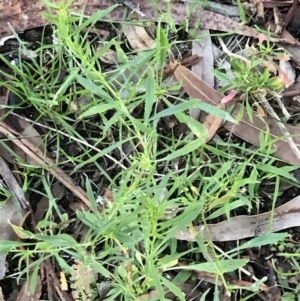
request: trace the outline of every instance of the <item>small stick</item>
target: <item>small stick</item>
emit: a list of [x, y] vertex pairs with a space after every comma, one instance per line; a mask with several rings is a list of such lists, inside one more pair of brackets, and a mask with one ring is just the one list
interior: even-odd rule
[[3, 134], [14, 143], [21, 149], [29, 156], [48, 171], [48, 172], [54, 176], [70, 190], [84, 203], [90, 208], [90, 202], [88, 198], [87, 193], [79, 186], [75, 185], [72, 179], [60, 168], [56, 166], [54, 161], [48, 157], [44, 155], [42, 151], [28, 140], [23, 138], [18, 137], [19, 134], [2, 121], [0, 121], [0, 132]]
[[291, 116], [284, 105], [281, 100], [281, 98], [278, 94], [274, 94], [272, 93], [279, 106], [282, 111], [282, 112], [287, 119], [288, 121], [291, 117]]
[[223, 52], [229, 56], [229, 57], [233, 56], [242, 61], [243, 61], [248, 64], [250, 63], [249, 60], [248, 60], [245, 58], [243, 56], [232, 53], [227, 47], [223, 41], [219, 36], [218, 39], [218, 40], [222, 48]]

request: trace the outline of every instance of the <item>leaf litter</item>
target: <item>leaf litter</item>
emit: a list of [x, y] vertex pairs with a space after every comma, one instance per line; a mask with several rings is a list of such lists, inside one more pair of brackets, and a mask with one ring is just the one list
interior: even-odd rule
[[[159, 64], [158, 69], [153, 65], [142, 66], [138, 71], [134, 80], [138, 93], [146, 92], [146, 103], [136, 107], [131, 106], [129, 111], [122, 106], [122, 113], [134, 122], [134, 127], [143, 125], [136, 118], [145, 110], [146, 120], [156, 120], [149, 118], [152, 113], [155, 85], [154, 80], [175, 76], [177, 83], [174, 96], [180, 91], [187, 94], [193, 107], [189, 108], [184, 104], [170, 103], [169, 99], [159, 102], [160, 109], [156, 118], [162, 134], [171, 129], [179, 137], [183, 137], [191, 131], [197, 138], [188, 145], [167, 156], [176, 173], [180, 171], [185, 160], [177, 160], [178, 155], [189, 149], [196, 150], [203, 146], [209, 148], [222, 138], [224, 128], [232, 138], [233, 134], [238, 137], [240, 143], [248, 142], [247, 147], [262, 147], [263, 137], [267, 137], [270, 146], [273, 139], [272, 154], [280, 159], [278, 165], [268, 167], [269, 173], [296, 183], [297, 179], [289, 174], [295, 167], [285, 170], [279, 168], [288, 164], [300, 165], [300, 160], [296, 150], [300, 145], [299, 127], [285, 123], [283, 133], [279, 115], [271, 115], [263, 104], [269, 100], [261, 97], [258, 102], [248, 103], [248, 107], [244, 107], [248, 94], [242, 94], [236, 89], [227, 90], [227, 96], [215, 90], [213, 69], [214, 61], [213, 49], [217, 40], [208, 35], [219, 31], [253, 38], [268, 46], [270, 42], [279, 43], [286, 48], [298, 49], [299, 41], [286, 30], [279, 9], [273, 9], [274, 24], [265, 24], [266, 2], [252, 1], [252, 8], [256, 10], [256, 22], [266, 25], [263, 32], [233, 20], [226, 16], [207, 10], [196, 4], [192, 10], [186, 3], [174, 2], [171, 12], [174, 23], [178, 25], [188, 16], [190, 27], [201, 25], [203, 29], [199, 34], [205, 34], [207, 38], [202, 48], [194, 41], [192, 46], [194, 55], [183, 58], [179, 64], [181, 53], [176, 59], [171, 53], [169, 63], [162, 71]], [[241, 240], [247, 238], [256, 237], [248, 242], [247, 248], [252, 252], [252, 248], [273, 244], [287, 238], [287, 234], [283, 233], [276, 236], [274, 232], [299, 226], [298, 196], [280, 206], [272, 205], [272, 210], [256, 214], [252, 211], [252, 215], [239, 215], [231, 217], [226, 206], [222, 215], [223, 221], [217, 223], [198, 225], [196, 221], [189, 225], [189, 231], [176, 231], [175, 238], [179, 241], [197, 241], [207, 262], [184, 265], [174, 258], [161, 266], [161, 270], [167, 269], [171, 280], [160, 276], [160, 283], [155, 290], [149, 288], [147, 294], [137, 293], [139, 299], [159, 298], [163, 295], [172, 299], [178, 298], [184, 300], [183, 294], [187, 295], [197, 284], [179, 283], [175, 274], [169, 273], [172, 269], [197, 271], [205, 281], [216, 284], [222, 290], [217, 292], [220, 300], [226, 300], [229, 292], [220, 276], [226, 276], [227, 283], [245, 287], [255, 284], [264, 293], [275, 300], [281, 293], [271, 291], [271, 287], [261, 284], [259, 279], [253, 277], [247, 282], [238, 278], [232, 279], [227, 278], [230, 272], [243, 269], [248, 263], [248, 259], [233, 259], [229, 257], [220, 260], [201, 242], [212, 241], [219, 242]], [[62, 152], [63, 159], [51, 158], [48, 146], [37, 129], [31, 123], [15, 118], [15, 124], [8, 123], [7, 118], [0, 122], [0, 131], [5, 140], [9, 140], [12, 151], [2, 156], [15, 168], [21, 169], [26, 165], [41, 167], [48, 177], [51, 175], [68, 189], [53, 185], [46, 196], [41, 199], [34, 214], [36, 220], [41, 221], [55, 201], [70, 199], [69, 206], [77, 215], [77, 222], [82, 221], [91, 228], [98, 224], [92, 222], [94, 217], [88, 209], [97, 214], [114, 206], [115, 201], [120, 201], [109, 188], [92, 192], [92, 187], [81, 178], [87, 179], [90, 165], [100, 158], [100, 154], [94, 154], [88, 163], [77, 164], [65, 155], [68, 151], [72, 154], [80, 153], [81, 148], [71, 143], [70, 150]], [[131, 131], [123, 129], [117, 133], [107, 128], [114, 125], [112, 114], [106, 114], [101, 130], [105, 133], [110, 133], [111, 137], [99, 142], [100, 144], [117, 143], [117, 136], [127, 136], [128, 141], [122, 141], [117, 149], [112, 149], [112, 153], [117, 159], [107, 154], [100, 169], [102, 175], [111, 170], [126, 170], [131, 163], [132, 156], [147, 149], [144, 144], [143, 137], [134, 138], [134, 142], [140, 146], [135, 148], [131, 140]], [[56, 271], [48, 259], [41, 263], [41, 272], [30, 270], [31, 275], [23, 285], [17, 300], [38, 300], [42, 294], [42, 281], [47, 281], [49, 300], [56, 294], [63, 300], [73, 300], [75, 291], [69, 294], [65, 280], [60, 284]], [[10, 4], [16, 9], [12, 15], [12, 9], [0, 3], [0, 11], [2, 15], [0, 37], [6, 47], [4, 37], [11, 34], [11, 28], [8, 24], [7, 19], [17, 33], [45, 24], [45, 19], [37, 12], [45, 11], [45, 5], [38, 1], [25, 6], [23, 1], [14, 1]], [[298, 58], [296, 53], [291, 53], [291, 62], [279, 61], [278, 68], [275, 54], [253, 67], [262, 76], [268, 72], [274, 76], [271, 88], [275, 90], [282, 84], [286, 86], [294, 83], [294, 68]], [[95, 140], [94, 132], [99, 132], [99, 128], [93, 128], [93, 123], [97, 122], [97, 115], [108, 112], [115, 107], [111, 103], [97, 110], [89, 105], [97, 98], [92, 95], [81, 107], [71, 102], [72, 109], [80, 118], [71, 125], [72, 129], [80, 129], [81, 134], [88, 131]], [[135, 50], [137, 54], [136, 58], [141, 58], [144, 52], [154, 50], [158, 47], [157, 40], [149, 36], [144, 26], [123, 23], [122, 29], [131, 51]], [[34, 199], [28, 199], [21, 187], [20, 174], [16, 180], [6, 163], [2, 160], [3, 179], [13, 197], [25, 209]], [[143, 21], [147, 19], [157, 21], [157, 10], [153, 9], [148, 1], [131, 1], [117, 1], [125, 6], [137, 8], [136, 20]], [[125, 54], [118, 49], [114, 50], [107, 48], [113, 57], [101, 60], [109, 70], [127, 64], [126, 59], [119, 62], [119, 57]], [[98, 95], [111, 101], [114, 91], [105, 92], [93, 85], [82, 75], [77, 74], [76, 77], [83, 88], [82, 93], [89, 89], [98, 91]], [[251, 59], [243, 56], [237, 51], [233, 52], [227, 51], [230, 43], [224, 48], [224, 39], [219, 40], [225, 55], [232, 57], [227, 61], [231, 69], [234, 65], [234, 57], [249, 67]], [[85, 14], [91, 15], [98, 9], [113, 7], [114, 1], [96, 1], [90, 1], [85, 6]], [[124, 265], [120, 264], [118, 272], [132, 285], [135, 266], [127, 261]], [[226, 191], [223, 195], [213, 201], [208, 205], [210, 209], [232, 201], [237, 194]], [[121, 4], [109, 10], [107, 16], [108, 20], [122, 20], [125, 10]], [[0, 212], [15, 225], [19, 225], [22, 219], [14, 221], [15, 212], [4, 208], [9, 204], [16, 208], [12, 201], [8, 199]], [[13, 227], [22, 239], [39, 237], [33, 221], [34, 232], [30, 234], [20, 228]], [[171, 216], [165, 219], [169, 222], [180, 217], [180, 212], [184, 211], [182, 207], [168, 206], [174, 210]], [[6, 234], [13, 233], [5, 239], [13, 240], [15, 236], [9, 224], [6, 220], [0, 227]], [[276, 102], [287, 121], [292, 116], [281, 101]], [[75, 231], [73, 237], [83, 242], [88, 233], [86, 226], [83, 232]], [[55, 204], [55, 209], [61, 223], [56, 224], [60, 231], [64, 230], [63, 217]], [[127, 249], [116, 238], [116, 242], [125, 258], [130, 256]], [[199, 191], [196, 186], [188, 187], [193, 194], [200, 197], [206, 191]], [[167, 14], [170, 10], [165, 3], [158, 3], [158, 9]], [[35, 290], [29, 294], [25, 289], [32, 281], [35, 277]], [[117, 78], [115, 88], [124, 86], [129, 82], [126, 74], [123, 83]], [[253, 94], [264, 96], [270, 91], [258, 88]], [[164, 197], [158, 199], [163, 207], [163, 200], [171, 195], [169, 189], [165, 189]], [[186, 298], [190, 300], [199, 296], [204, 292], [195, 289], [195, 293]], [[202, 157], [204, 165], [213, 162], [206, 153]], [[82, 1], [74, 1], [73, 5], [76, 9], [84, 7]], [[91, 118], [91, 125], [82, 127], [82, 121], [87, 118]], [[109, 275], [109, 270], [98, 266], [98, 272]], [[24, 161], [17, 166], [14, 161], [15, 154]], [[92, 174], [94, 183], [99, 180], [99, 173]], [[2, 262], [0, 269], [3, 277], [6, 270]], [[131, 93], [132, 89], [125, 89], [124, 98]], [[105, 53], [105, 43], [97, 51]], [[147, 122], [142, 129], [150, 133]], [[78, 166], [83, 167], [82, 174], [78, 175]], [[143, 264], [140, 255], [136, 255], [136, 260]], [[256, 109], [250, 116], [249, 107]], [[124, 70], [130, 73], [130, 63]], [[64, 262], [60, 262], [60, 267], [68, 267]], [[59, 91], [66, 91], [63, 83]], [[251, 183], [257, 186], [258, 182], [251, 179]], [[267, 1], [272, 7], [277, 8], [275, 4]], [[6, 103], [2, 104], [2, 108], [8, 106], [6, 97]], [[268, 32], [272, 27], [275, 35]], [[90, 106], [84, 113], [79, 111]], [[66, 82], [74, 80], [71, 75]], [[203, 170], [203, 179], [208, 175]], [[195, 214], [198, 208], [189, 214]], [[60, 271], [60, 275], [65, 275], [64, 271]], [[243, 199], [242, 192], [238, 198]], [[18, 122], [21, 128], [15, 127]], [[271, 164], [278, 161], [274, 158]], [[93, 150], [99, 149], [97, 144]], [[4, 113], [9, 116], [9, 110]], [[74, 240], [69, 240], [70, 246]], [[273, 271], [270, 265], [268, 271]], [[212, 280], [218, 274], [218, 279]], [[242, 64], [234, 66], [240, 68]], [[51, 111], [51, 104], [47, 109]], [[269, 180], [264, 177], [263, 182]], [[221, 150], [219, 155], [224, 156]], [[161, 143], [166, 144], [167, 139]], [[273, 285], [278, 286], [273, 280]], [[170, 295], [170, 287], [173, 291]], [[63, 168], [57, 166], [61, 164]]]
[[216, 241], [225, 241], [240, 240], [246, 238], [265, 235], [266, 233], [273, 232], [277, 232], [286, 229], [300, 226], [299, 216], [300, 208], [299, 202], [300, 198], [299, 196], [283, 205], [278, 207], [272, 212], [268, 212], [257, 215], [249, 216], [239, 216], [233, 217], [229, 220], [224, 221], [217, 224], [210, 224], [194, 227], [193, 234], [190, 230], [179, 232], [174, 236], [178, 239], [182, 240], [195, 241], [196, 239], [194, 234], [198, 235], [201, 234], [202, 239], [205, 241], [211, 240]]

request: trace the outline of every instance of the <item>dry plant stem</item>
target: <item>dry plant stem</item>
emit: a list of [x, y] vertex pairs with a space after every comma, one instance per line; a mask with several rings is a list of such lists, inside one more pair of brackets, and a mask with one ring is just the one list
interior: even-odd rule
[[281, 98], [278, 94], [274, 93], [274, 94], [272, 93], [273, 96], [277, 102], [279, 106], [282, 111], [282, 112], [287, 119], [287, 120], [291, 118], [291, 115], [289, 113], [281, 100]]
[[223, 52], [227, 54], [229, 57], [233, 56], [247, 63], [248, 65], [249, 63], [249, 61], [245, 58], [242, 56], [232, 53], [227, 47], [223, 41], [219, 36], [218, 39], [218, 40], [222, 48]]
[[70, 190], [84, 203], [90, 208], [90, 202], [85, 191], [80, 187], [75, 185], [72, 180], [61, 168], [57, 167], [53, 168], [52, 166], [55, 166], [55, 162], [51, 159], [47, 157], [33, 144], [26, 139], [22, 139], [18, 137], [18, 133], [16, 132], [6, 124], [2, 121], [0, 121], [0, 132], [6, 136], [29, 156], [48, 171], [48, 172], [54, 176]]
[[[286, 140], [289, 145], [296, 156], [300, 161], [300, 153], [299, 149], [293, 140], [294, 139], [289, 136], [292, 134], [290, 134], [285, 126], [282, 122], [277, 121], [277, 124], [281, 131], [284, 136], [286, 136]], [[259, 101], [271, 117], [272, 117], [276, 120], [280, 120], [279, 116], [277, 114], [264, 96], [260, 93], [259, 93], [254, 96], [259, 99]]]

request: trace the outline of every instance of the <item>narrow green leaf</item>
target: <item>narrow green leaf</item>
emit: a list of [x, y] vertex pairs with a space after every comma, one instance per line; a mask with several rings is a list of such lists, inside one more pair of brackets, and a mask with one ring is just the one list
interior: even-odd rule
[[191, 108], [199, 103], [199, 100], [190, 100], [181, 103], [177, 105], [174, 105], [170, 104], [170, 107], [156, 114], [151, 118], [150, 117], [150, 121], [156, 120], [160, 118], [172, 115], [174, 115], [177, 113], [187, 110]]
[[201, 296], [201, 297], [199, 301], [205, 301], [209, 299], [206, 299], [207, 294], [210, 292], [211, 288], [207, 289]]
[[12, 227], [14, 231], [17, 235], [19, 237], [22, 239], [31, 239], [35, 238], [35, 236], [32, 232], [25, 230], [21, 227], [14, 225], [9, 222]]
[[233, 123], [237, 123], [236, 119], [232, 117], [230, 113], [219, 108], [214, 105], [209, 104], [205, 102], [199, 101], [198, 103], [193, 106], [194, 107], [199, 109], [209, 114], [213, 115], [222, 119]]
[[245, 11], [241, 0], [237, 0], [237, 2], [239, 10], [241, 20], [243, 24], [246, 24], [247, 22]]
[[21, 246], [27, 245], [31, 245], [29, 244], [25, 244], [21, 242], [6, 240], [0, 240], [0, 254], [5, 254], [11, 251], [12, 249], [17, 248]]
[[164, 277], [160, 277], [161, 280], [165, 287], [169, 289], [169, 291], [175, 294], [179, 300], [184, 301], [186, 300], [185, 296], [179, 287], [174, 284]]
[[[251, 206], [251, 201], [245, 197], [244, 198], [243, 200], [239, 199], [230, 203], [226, 204], [227, 209], [223, 208], [225, 207], [223, 206], [215, 211], [205, 219], [208, 220], [214, 219], [226, 213], [226, 211], [229, 212], [238, 208], [243, 207], [247, 205], [248, 207]], [[247, 203], [244, 202], [247, 201]]]
[[134, 118], [129, 112], [126, 114], [129, 119], [135, 128], [135, 129], [148, 135], [151, 136], [154, 131], [153, 130], [150, 126], [145, 124], [141, 122], [136, 118]]
[[74, 247], [78, 244], [76, 240], [74, 238], [67, 234], [59, 234], [52, 236], [45, 235], [41, 235], [37, 234], [39, 235], [35, 235], [35, 238], [39, 240], [47, 242], [51, 245], [53, 246], [64, 247], [68, 246], [70, 247]]
[[150, 116], [152, 109], [153, 104], [155, 101], [155, 83], [154, 74], [152, 68], [148, 68], [148, 75], [146, 81], [146, 87], [145, 100], [144, 119], [144, 123], [148, 124]]
[[80, 119], [94, 115], [103, 113], [115, 108], [115, 105], [111, 104], [100, 104], [95, 106], [94, 106], [88, 109], [79, 116], [79, 120]]
[[[90, 201], [91, 207], [92, 210], [94, 215], [99, 213], [97, 207], [97, 203], [93, 192], [91, 183], [89, 179], [87, 177], [86, 182], [86, 189], [89, 201]], [[79, 212], [81, 211], [76, 211]]]
[[30, 285], [30, 289], [31, 293], [34, 293], [36, 289], [38, 282], [38, 274], [40, 267], [39, 265], [36, 265], [31, 275], [31, 277], [29, 277]]
[[55, 256], [56, 259], [58, 263], [62, 270], [66, 271], [67, 273], [71, 273], [73, 269], [70, 266], [64, 258], [58, 254], [58, 255]]
[[96, 22], [103, 20], [103, 18], [113, 11], [118, 5], [116, 4], [114, 5], [113, 5], [104, 10], [97, 10], [97, 12], [91, 16], [85, 21], [77, 28], [76, 29], [78, 32], [85, 28], [89, 26], [94, 26]]
[[166, 61], [167, 55], [170, 48], [169, 40], [165, 30], [161, 25], [160, 21], [157, 26], [157, 36], [156, 40], [157, 44], [156, 50], [157, 48], [157, 59], [158, 65], [159, 67], [163, 67]]
[[93, 259], [92, 262], [91, 266], [93, 270], [107, 278], [112, 278], [112, 274], [97, 261]]
[[186, 155], [201, 147], [205, 142], [205, 137], [200, 137], [189, 143], [184, 145], [183, 147], [175, 151], [164, 158], [157, 160], [158, 162], [161, 161], [169, 161], [179, 157], [185, 156]]
[[99, 96], [105, 100], [109, 102], [113, 102], [114, 100], [108, 93], [101, 88], [100, 83], [99, 84], [99, 85], [94, 84], [91, 80], [85, 78], [78, 74], [76, 74], [75, 77], [77, 80], [79, 84], [80, 84], [86, 89], [92, 93]]
[[248, 249], [252, 248], [259, 247], [266, 245], [276, 245], [280, 242], [285, 240], [289, 235], [288, 233], [267, 233], [260, 236], [254, 238], [238, 247], [233, 249], [228, 252], [228, 254], [234, 252], [239, 251], [244, 249]]
[[230, 259], [228, 260], [220, 260], [216, 262], [207, 262], [199, 264], [192, 265], [186, 266], [181, 266], [180, 269], [194, 270], [207, 272], [219, 275], [226, 273], [232, 272], [244, 266], [250, 260], [246, 259]]
[[230, 82], [230, 78], [224, 73], [218, 70], [212, 69], [211, 71], [218, 79], [223, 81], [227, 83]]
[[186, 124], [194, 135], [199, 138], [202, 137], [207, 137], [207, 129], [198, 121], [187, 115], [183, 113], [177, 113], [175, 115], [180, 122]]
[[278, 175], [287, 179], [291, 180], [295, 182], [298, 182], [296, 178], [292, 175], [290, 173], [290, 169], [288, 168], [272, 166], [267, 164], [256, 164], [256, 168], [259, 170], [269, 173], [273, 175]]
[[162, 283], [160, 280], [160, 277], [158, 277], [158, 271], [157, 271], [153, 261], [148, 265], [150, 265], [149, 269], [150, 275], [152, 279], [156, 290], [157, 290], [158, 297], [159, 299], [157, 300], [164, 300], [165, 293], [163, 288]]

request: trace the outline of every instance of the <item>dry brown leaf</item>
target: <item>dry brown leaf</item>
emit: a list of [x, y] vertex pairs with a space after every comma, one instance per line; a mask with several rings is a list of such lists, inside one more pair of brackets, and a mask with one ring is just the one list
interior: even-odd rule
[[265, 61], [260, 65], [266, 67], [270, 73], [272, 73], [274, 75], [278, 74], [277, 73], [277, 67], [275, 63], [270, 61]]
[[287, 30], [283, 30], [283, 32], [281, 36], [282, 40], [289, 45], [291, 45], [300, 46], [300, 42], [291, 35]]
[[87, 211], [89, 210], [89, 206], [88, 208], [84, 203], [80, 202], [75, 202], [77, 201], [73, 202], [70, 204], [70, 208], [76, 213], [78, 211], [84, 210]]
[[[268, 135], [268, 128], [270, 131], [269, 135], [272, 140], [279, 140], [274, 143], [275, 150], [274, 155], [286, 162], [292, 164], [300, 165], [300, 162], [289, 145], [289, 144], [285, 138], [279, 139], [278, 138], [283, 136], [281, 130], [278, 125], [276, 120], [269, 118], [261, 118], [254, 113], [251, 121], [245, 112], [243, 116], [238, 125], [235, 125], [229, 122], [225, 122], [223, 126], [237, 136], [250, 143], [254, 145], [259, 147], [260, 143], [259, 138], [262, 131], [266, 135]], [[292, 136], [294, 141], [298, 148], [300, 148], [300, 128], [295, 126], [285, 125], [288, 131]], [[236, 104], [234, 109], [232, 112], [232, 117], [237, 117], [241, 109], [241, 104]]]
[[[205, 82], [200, 79], [188, 69], [177, 62], [172, 54], [170, 52], [169, 59], [170, 57], [170, 61], [169, 63], [174, 73], [176, 78], [179, 79], [180, 83], [181, 83], [183, 88], [186, 92], [191, 98], [196, 98], [201, 99], [201, 91], [195, 85], [197, 82], [199, 80], [209, 87]], [[209, 96], [204, 95], [208, 98]]]
[[[0, 94], [0, 103], [1, 107], [0, 112], [0, 117], [3, 118], [3, 114], [4, 115], [6, 111], [5, 107], [7, 106], [8, 102], [8, 96], [1, 96]], [[5, 91], [2, 93], [7, 94]], [[1, 78], [1, 80], [6, 80], [2, 78]]]
[[292, 1], [282, 1], [274, 0], [276, 1], [270, 0], [266, 1], [263, 1], [263, 4], [265, 8], [282, 7], [286, 6], [290, 6], [290, 4], [294, 1], [290, 0]]
[[[243, 281], [245, 280], [241, 280], [237, 279], [239, 280], [232, 280], [231, 284], [243, 287], [249, 287], [253, 286], [253, 282]], [[269, 291], [270, 289], [271, 288], [266, 286], [262, 284], [258, 286], [259, 290], [264, 291]]]
[[62, 291], [66, 291], [68, 290], [68, 286], [65, 274], [64, 272], [60, 272], [60, 276], [61, 288]]
[[[191, 98], [197, 98], [200, 100], [202, 99], [196, 96], [200, 95], [196, 86], [195, 86], [199, 78], [193, 73], [190, 70], [176, 62], [173, 56], [170, 54], [170, 65], [174, 72], [176, 79], [182, 84], [183, 88]], [[215, 134], [222, 124], [223, 120], [217, 116], [211, 115], [207, 115], [203, 124], [207, 128], [208, 132], [208, 136], [205, 142], [208, 142]], [[220, 103], [216, 106], [222, 109], [225, 109], [225, 104]]]
[[282, 40], [283, 38], [286, 42], [285, 44], [281, 43], [279, 45], [285, 49], [289, 54], [291, 57], [291, 59], [299, 65], [300, 65], [300, 42], [293, 37], [287, 30], [284, 30], [282, 36]]
[[253, 104], [253, 106], [255, 106], [257, 110], [257, 114], [262, 117], [265, 117], [266, 115], [264, 110], [261, 105], [260, 105], [257, 103]]
[[156, 47], [156, 43], [155, 42], [148, 34], [145, 28], [141, 26], [124, 24], [122, 27], [125, 35], [129, 43], [133, 49], [139, 51], [151, 49]]
[[[205, 126], [206, 127], [208, 131], [208, 135], [206, 139], [206, 142], [210, 141], [216, 133], [217, 131], [221, 126], [223, 122], [224, 121], [220, 118], [214, 115], [208, 114], [206, 117], [204, 123], [203, 121], [203, 126]], [[217, 107], [224, 110], [226, 105], [221, 103], [217, 105]]]
[[[1, 157], [3, 157], [7, 162], [12, 163], [13, 163], [13, 156], [11, 152], [5, 147], [4, 146], [4, 145], [0, 144], [0, 153]], [[7, 146], [13, 148], [9, 145], [11, 145], [10, 141], [5, 141], [5, 145], [7, 145]]]
[[285, 27], [285, 24], [283, 16], [280, 12], [278, 8], [276, 7], [273, 8], [273, 9], [275, 25], [275, 29], [274, 33], [278, 35], [281, 35]]
[[52, 279], [48, 273], [46, 273], [46, 278], [47, 292], [47, 296], [49, 301], [55, 300], [55, 289]]
[[291, 60], [300, 66], [300, 47], [298, 45], [294, 45], [279, 43], [279, 47], [280, 46], [286, 50], [289, 54], [291, 58]]
[[[288, 228], [300, 226], [300, 196], [297, 197], [285, 204], [275, 209], [274, 212], [270, 211], [262, 214], [250, 216], [237, 216], [225, 221], [215, 224], [210, 224], [194, 227], [197, 233], [199, 233], [204, 241], [212, 240], [213, 241], [226, 241], [237, 240], [256, 236], [260, 236], [269, 232], [270, 224], [273, 233]], [[174, 237], [181, 240], [195, 241], [195, 236], [190, 230], [178, 232]]]
[[[202, 61], [202, 57], [201, 57], [196, 54], [194, 54], [185, 58], [181, 61], [180, 62], [181, 65], [184, 66], [188, 67], [198, 63], [201, 59]], [[173, 71], [170, 65], [171, 64], [167, 64], [164, 69], [163, 72], [163, 78], [165, 79], [173, 74]]]
[[[277, 139], [283, 135], [278, 125], [276, 120], [269, 118], [263, 118], [255, 114], [254, 113], [251, 121], [245, 111], [244, 114], [238, 124], [234, 124], [226, 121], [223, 126], [228, 130], [244, 140], [256, 146], [260, 146], [260, 138], [261, 131], [267, 135], [269, 133], [271, 139], [277, 140], [274, 144], [276, 148], [274, 154], [274, 155], [291, 164], [295, 164], [300, 165], [300, 161], [290, 147], [286, 139]], [[220, 103], [224, 97], [224, 96], [214, 89], [212, 88], [186, 68], [181, 65], [180, 70], [183, 88], [189, 96], [207, 103], [216, 105]], [[300, 148], [300, 129], [294, 126], [286, 125], [287, 131], [291, 134], [296, 145]], [[241, 104], [237, 103], [232, 111], [232, 116], [237, 117], [241, 111]], [[179, 65], [174, 58], [170, 57], [170, 63], [175, 73]], [[205, 121], [204, 117], [200, 116], [200, 121]], [[232, 105], [230, 104], [225, 104], [226, 108]]]

